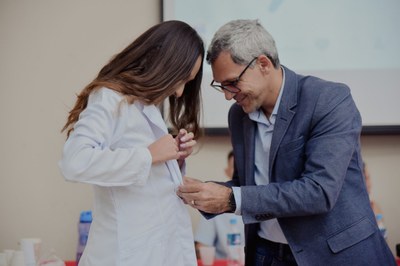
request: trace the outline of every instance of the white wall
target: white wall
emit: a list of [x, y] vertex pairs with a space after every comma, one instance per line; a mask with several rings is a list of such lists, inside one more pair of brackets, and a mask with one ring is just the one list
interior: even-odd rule
[[75, 255], [77, 222], [80, 211], [91, 208], [92, 196], [90, 186], [65, 182], [61, 176], [57, 166], [65, 136], [60, 133], [68, 112], [74, 102], [76, 93], [92, 80], [100, 69], [113, 55], [121, 50], [146, 29], [160, 21], [160, 7], [159, 0], [116, 0], [112, 1], [84, 0], [55, 1], [51, 0], [0, 0], [0, 119], [1, 123], [0, 140], [0, 251], [6, 248], [16, 249], [18, 240], [23, 237], [41, 237], [44, 243], [44, 251], [54, 247], [57, 255], [65, 259], [73, 259]]
[[[77, 222], [80, 211], [90, 209], [92, 205], [92, 191], [90, 186], [65, 182], [59, 172], [57, 166], [65, 136], [59, 132], [75, 99], [75, 94], [92, 79], [113, 54], [117, 53], [142, 32], [159, 21], [160, 1], [156, 0], [122, 0], [108, 1], [86, 0], [55, 1], [51, 0], [0, 0], [0, 119], [1, 123], [0, 140], [0, 251], [7, 248], [18, 249], [18, 239], [25, 237], [42, 237], [44, 252], [54, 248], [57, 255], [64, 259], [74, 259], [77, 240]], [[364, 154], [372, 176], [374, 198], [379, 201], [383, 209], [389, 232], [389, 243], [393, 251], [394, 243], [400, 243], [400, 230], [397, 229], [400, 219], [399, 209], [396, 205], [400, 200], [398, 191], [400, 187], [400, 136], [379, 137], [363, 137]], [[226, 155], [230, 147], [228, 137], [206, 137], [199, 142], [201, 149], [188, 160], [188, 175], [206, 180], [223, 180]], [[197, 225], [198, 213], [191, 210], [194, 224]]]

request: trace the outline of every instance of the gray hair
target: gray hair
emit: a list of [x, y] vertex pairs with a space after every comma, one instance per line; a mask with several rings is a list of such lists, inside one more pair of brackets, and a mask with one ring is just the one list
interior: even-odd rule
[[272, 62], [275, 68], [278, 68], [280, 64], [275, 42], [273, 38], [266, 29], [262, 26], [258, 20], [233, 20], [222, 26], [215, 34], [208, 49], [206, 59], [209, 64], [213, 63], [222, 51], [230, 52], [233, 62], [243, 65], [248, 64], [253, 59], [261, 55], [267, 56]]

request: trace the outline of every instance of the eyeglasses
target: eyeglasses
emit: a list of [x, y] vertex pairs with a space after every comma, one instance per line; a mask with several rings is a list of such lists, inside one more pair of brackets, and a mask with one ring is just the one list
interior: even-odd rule
[[236, 86], [239, 82], [241, 78], [246, 71], [257, 58], [258, 57], [254, 57], [250, 62], [239, 75], [240, 76], [236, 77], [233, 81], [228, 82], [225, 84], [215, 84], [215, 80], [212, 81], [210, 85], [212, 87], [218, 91], [222, 92], [227, 91], [235, 94], [240, 92], [242, 90]]

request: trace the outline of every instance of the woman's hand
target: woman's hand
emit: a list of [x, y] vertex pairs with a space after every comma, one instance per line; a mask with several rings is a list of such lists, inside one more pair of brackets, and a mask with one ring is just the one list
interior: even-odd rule
[[181, 167], [185, 159], [186, 158], [193, 152], [193, 148], [196, 144], [197, 142], [192, 138], [194, 138], [194, 134], [192, 132], [188, 132], [184, 129], [180, 129], [179, 133], [175, 138], [177, 144], [179, 149], [179, 155], [178, 162]]
[[152, 163], [154, 164], [164, 162], [169, 160], [178, 159], [180, 158], [180, 155], [178, 145], [176, 141], [171, 134], [167, 134], [151, 144], [148, 148], [151, 154], [152, 158]]
[[188, 132], [184, 129], [180, 129], [179, 133], [174, 139], [171, 134], [167, 134], [151, 144], [148, 148], [151, 154], [153, 164], [159, 163], [174, 159], [178, 160], [179, 166], [183, 166], [182, 165], [184, 161], [193, 151], [193, 147], [197, 142], [193, 138], [194, 136], [192, 132]]

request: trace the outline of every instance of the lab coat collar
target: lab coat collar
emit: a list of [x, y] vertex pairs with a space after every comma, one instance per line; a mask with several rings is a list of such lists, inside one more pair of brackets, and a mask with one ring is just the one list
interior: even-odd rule
[[[144, 115], [147, 119], [150, 124], [154, 125], [157, 130], [153, 130], [153, 131], [158, 139], [159, 138], [166, 134], [168, 134], [168, 130], [165, 122], [161, 115], [161, 113], [159, 109], [154, 105], [144, 105], [140, 103], [142, 111]], [[166, 162], [166, 164], [171, 173], [174, 182], [176, 186], [178, 186], [182, 184], [182, 176], [178, 164], [176, 160], [171, 160]]]
[[[167, 130], [166, 124], [163, 118], [162, 118], [160, 110], [154, 105], [146, 105], [140, 104], [142, 107], [142, 111], [143, 113], [146, 117], [149, 122], [150, 123], [155, 126], [163, 132], [165, 134], [161, 134], [164, 135], [168, 133], [168, 128]], [[162, 136], [157, 136], [158, 138]]]

